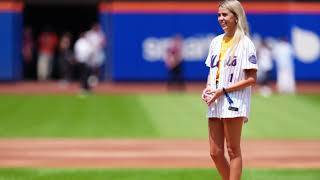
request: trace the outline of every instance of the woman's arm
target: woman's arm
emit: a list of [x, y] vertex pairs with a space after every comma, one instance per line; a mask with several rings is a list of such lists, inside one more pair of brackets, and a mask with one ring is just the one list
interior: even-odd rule
[[211, 87], [210, 81], [211, 83], [210, 78], [210, 74], [209, 72], [207, 79], [206, 87], [205, 88], [202, 92], [201, 98], [206, 102], [207, 102], [207, 97], [208, 99], [207, 94], [209, 92], [211, 92], [210, 85]]
[[[231, 92], [240, 90], [255, 84], [256, 83], [257, 75], [257, 70], [255, 69], [248, 69], [246, 70], [245, 71], [245, 79], [235, 83], [228, 87], [224, 87], [224, 90], [227, 92]], [[223, 89], [221, 88], [214, 90], [210, 93], [213, 95], [211, 99], [207, 101], [207, 104], [211, 104], [213, 102], [222, 95], [224, 94]]]
[[211, 86], [210, 82], [211, 82], [210, 78], [210, 74], [209, 72], [207, 79], [206, 88], [207, 88]]
[[245, 72], [245, 79], [233, 84], [232, 85], [228, 87], [224, 87], [224, 88], [226, 92], [230, 92], [237, 91], [243, 89], [247, 87], [255, 84], [257, 79], [257, 70], [255, 69], [246, 69]]

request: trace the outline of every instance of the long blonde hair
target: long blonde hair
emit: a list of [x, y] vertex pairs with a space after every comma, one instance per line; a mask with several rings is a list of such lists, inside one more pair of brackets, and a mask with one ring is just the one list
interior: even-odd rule
[[233, 44], [231, 48], [231, 57], [233, 57], [237, 47], [241, 39], [245, 37], [246, 35], [249, 36], [249, 28], [245, 12], [241, 4], [238, 0], [224, 0], [219, 3], [219, 7], [221, 7], [227, 9], [231, 12], [236, 16], [236, 22], [237, 20], [235, 35], [234, 33], [233, 40]]

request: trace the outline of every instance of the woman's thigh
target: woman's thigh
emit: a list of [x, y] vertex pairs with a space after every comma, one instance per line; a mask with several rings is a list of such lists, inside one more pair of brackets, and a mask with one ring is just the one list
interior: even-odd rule
[[237, 154], [240, 153], [240, 146], [241, 138], [242, 128], [244, 121], [244, 117], [238, 117], [236, 118], [227, 118], [223, 120], [225, 137], [226, 137], [226, 144], [227, 142], [228, 151], [233, 150], [233, 152]]
[[225, 137], [224, 132], [224, 126], [223, 121], [219, 118], [209, 118], [208, 122], [209, 134], [210, 153], [212, 154], [216, 154], [222, 151], [222, 154], [224, 151], [224, 141]]

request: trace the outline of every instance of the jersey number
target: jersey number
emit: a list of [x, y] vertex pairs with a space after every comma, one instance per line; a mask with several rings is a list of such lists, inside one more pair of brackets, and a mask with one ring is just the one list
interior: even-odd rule
[[233, 72], [230, 76], [230, 78], [229, 82], [232, 82], [233, 76]]

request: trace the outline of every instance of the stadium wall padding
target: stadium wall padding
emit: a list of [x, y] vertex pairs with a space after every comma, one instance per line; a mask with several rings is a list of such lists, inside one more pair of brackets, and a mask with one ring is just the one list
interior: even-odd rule
[[[167, 80], [167, 71], [163, 61], [165, 50], [168, 44], [168, 39], [176, 34], [181, 34], [184, 38], [183, 46], [184, 68], [184, 78], [187, 80], [206, 80], [208, 70], [204, 65], [210, 42], [213, 37], [222, 33], [222, 31], [217, 21], [217, 3], [186, 3], [176, 2], [144, 3], [115, 2], [113, 3], [104, 3], [100, 4], [100, 19], [104, 29], [107, 33], [109, 41], [109, 45], [107, 49], [111, 63], [112, 79], [116, 81], [157, 80]], [[295, 69], [295, 75], [297, 80], [320, 80], [320, 49], [314, 48], [320, 46], [320, 3], [298, 3], [278, 2], [266, 3], [244, 3], [249, 23], [251, 34], [255, 41], [264, 38], [276, 43], [279, 37], [287, 36], [292, 44], [297, 53], [294, 60]], [[273, 70], [272, 78], [276, 78], [276, 72]], [[309, 42], [313, 42], [311, 46]]]
[[0, 62], [0, 81], [12, 81], [21, 79], [22, 73], [22, 58], [21, 54], [22, 40], [22, 3], [0, 3]]

